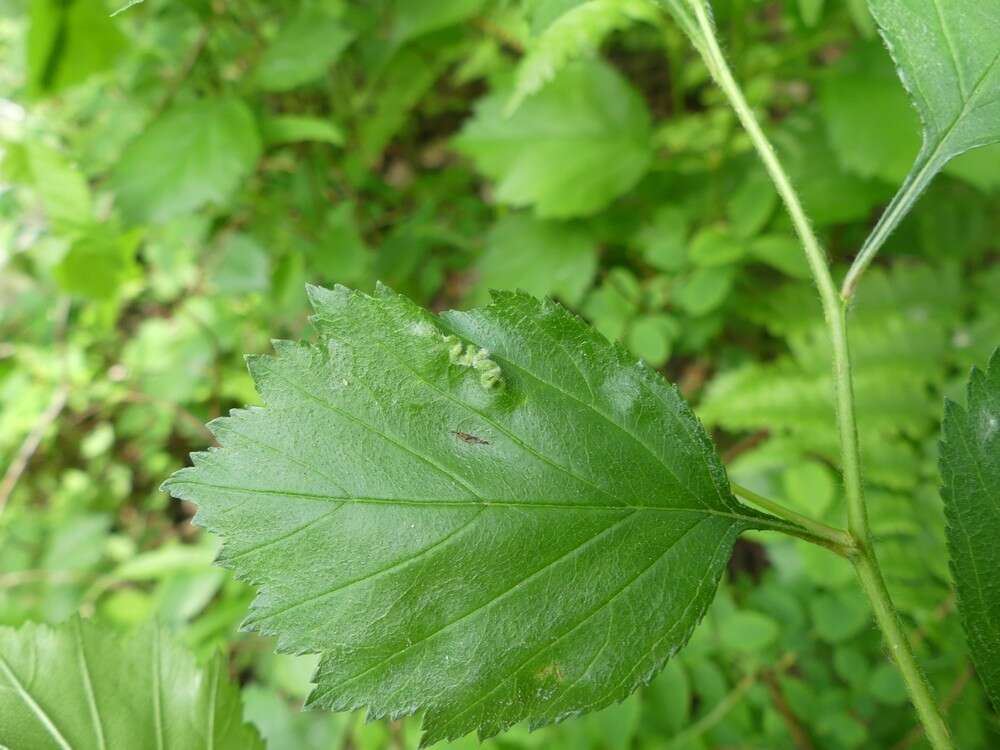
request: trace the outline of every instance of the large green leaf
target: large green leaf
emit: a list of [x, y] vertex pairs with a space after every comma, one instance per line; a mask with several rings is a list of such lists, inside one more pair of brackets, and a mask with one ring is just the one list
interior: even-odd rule
[[748, 528], [776, 528], [782, 524], [737, 504], [710, 440], [674, 387], [556, 304], [518, 293], [498, 293], [489, 307], [434, 316], [382, 286], [374, 297], [340, 287], [311, 290], [320, 345], [276, 342], [276, 355], [250, 358], [250, 368], [267, 407], [236, 412], [210, 425], [223, 448], [194, 455], [195, 467], [180, 470], [165, 485], [172, 495], [199, 503], [197, 521], [226, 540], [219, 561], [261, 589], [246, 625], [277, 637], [280, 651], [323, 653], [310, 705], [345, 710], [366, 706], [375, 718], [425, 711], [425, 744], [475, 731], [487, 737], [527, 717], [536, 726], [617, 702], [651, 678], [686, 641], [711, 600], [737, 534]]
[[621, 75], [598, 59], [567, 64], [543, 89], [524, 101], [513, 115], [505, 117], [505, 110], [514, 88], [503, 85], [478, 103], [475, 115], [455, 141], [457, 148], [472, 158], [480, 170], [496, 182], [496, 197], [500, 202], [518, 206], [532, 205], [542, 217], [570, 217], [594, 213], [634, 186], [648, 168], [652, 155], [650, 117], [643, 100]]
[[997, 543], [1000, 538], [1000, 350], [996, 350], [985, 372], [974, 369], [968, 387], [967, 405], [963, 407], [950, 401], [946, 404], [940, 460], [951, 565], [958, 596], [958, 604], [973, 660], [980, 678], [994, 706], [1000, 711], [1000, 590], [996, 576], [1000, 568], [1000, 548]]
[[130, 218], [141, 221], [162, 221], [198, 208], [207, 203], [224, 203], [252, 169], [260, 153], [261, 145], [253, 115], [241, 100], [231, 97], [205, 98], [173, 109], [154, 122], [126, 148], [113, 175], [113, 181], [121, 207]]
[[869, 0], [870, 7], [898, 69], [901, 80], [911, 96], [923, 124], [923, 146], [903, 187], [866, 244], [863, 255], [871, 255], [898, 224], [929, 182], [951, 159], [968, 150], [1000, 141], [1000, 0]]
[[56, 627], [29, 623], [18, 629], [0, 627], [0, 745], [11, 750], [109, 750], [120, 748], [251, 750], [264, 747], [255, 730], [242, 724], [242, 706], [238, 688], [229, 683], [221, 655], [200, 669], [185, 650], [157, 627], [148, 626], [124, 635], [97, 623], [74, 618]]

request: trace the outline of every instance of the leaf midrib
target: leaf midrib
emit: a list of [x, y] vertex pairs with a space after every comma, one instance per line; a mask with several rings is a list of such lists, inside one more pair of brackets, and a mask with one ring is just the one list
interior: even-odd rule
[[[926, 161], [933, 162], [957, 127], [970, 112], [976, 109], [971, 106], [976, 99], [982, 86], [1000, 59], [1000, 49], [988, 65], [987, 65], [975, 84], [968, 97], [963, 96], [963, 107], [948, 126], [938, 134], [937, 142], [933, 153]], [[922, 94], [923, 98], [928, 101], [926, 95]]]
[[493, 499], [462, 500], [412, 499], [365, 497], [346, 497], [292, 490], [284, 490], [230, 486], [185, 479], [178, 479], [171, 482], [172, 486], [186, 485], [242, 493], [292, 497], [325, 502], [337, 502], [351, 504], [383, 505], [432, 508], [505, 507], [524, 509], [552, 509], [614, 511], [682, 512], [732, 518], [753, 525], [769, 525], [766, 517], [748, 516], [701, 507], [694, 508], [653, 505], [605, 505], [571, 502]]

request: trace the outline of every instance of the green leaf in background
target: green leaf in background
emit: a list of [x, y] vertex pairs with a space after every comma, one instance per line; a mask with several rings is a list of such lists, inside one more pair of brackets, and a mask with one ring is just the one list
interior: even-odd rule
[[712, 266], [697, 269], [681, 283], [675, 292], [674, 300], [681, 309], [694, 316], [704, 315], [716, 309], [725, 301], [731, 290], [735, 279], [735, 272], [733, 266]]
[[538, 297], [555, 296], [572, 305], [576, 305], [590, 285], [597, 268], [596, 241], [582, 228], [574, 225], [537, 219], [528, 214], [511, 214], [500, 219], [491, 229], [486, 242], [486, 247], [477, 268], [479, 278], [471, 301], [478, 303], [488, 301], [490, 289], [520, 289]]
[[638, 20], [656, 20], [658, 13], [656, 6], [651, 0], [587, 0], [571, 7], [556, 19], [531, 43], [527, 53], [518, 64], [514, 88], [504, 112], [508, 117], [515, 112], [525, 98], [542, 89], [569, 61], [593, 54], [607, 35]]
[[900, 77], [914, 102], [923, 125], [923, 146], [906, 181], [867, 242], [862, 254], [873, 253], [897, 225], [932, 179], [951, 159], [968, 150], [1000, 141], [1000, 2], [994, 0], [869, 0], [870, 7], [898, 69]]
[[93, 74], [108, 69], [126, 46], [126, 39], [111, 19], [103, 0], [30, 0], [30, 25], [27, 38], [28, 87], [29, 93], [36, 96], [56, 93], [84, 80]]
[[919, 149], [918, 118], [899, 83], [892, 65], [883, 47], [876, 42], [858, 47], [829, 69], [820, 82], [819, 98], [831, 145], [844, 169], [864, 177], [875, 177], [895, 184], [904, 180]]
[[89, 226], [93, 221], [93, 201], [87, 181], [82, 172], [57, 149], [36, 141], [24, 143], [14, 143], [6, 146], [3, 162], [4, 175], [7, 179], [24, 182], [32, 186], [41, 204], [51, 228], [59, 234], [71, 235]]
[[388, 4], [392, 22], [391, 40], [396, 45], [401, 45], [405, 42], [461, 22], [470, 18], [480, 11], [485, 4], [485, 0], [436, 0], [432, 2], [414, 2], [410, 0], [390, 0]]
[[688, 255], [691, 261], [698, 267], [715, 267], [730, 264], [742, 258], [746, 251], [745, 244], [730, 234], [724, 227], [714, 226], [703, 229], [694, 235], [688, 249]]
[[871, 213], [890, 193], [883, 184], [871, 179], [866, 179], [843, 168], [826, 136], [822, 122], [815, 112], [787, 117], [774, 133], [775, 146], [800, 194], [810, 218], [820, 226], [866, 219]]
[[602, 61], [592, 60], [570, 63], [541, 91], [527, 99], [509, 119], [504, 113], [511, 89], [503, 86], [477, 103], [475, 114], [454, 141], [457, 148], [475, 161], [477, 168], [496, 183], [496, 200], [515, 206], [533, 206], [540, 217], [560, 218], [587, 215], [598, 211], [634, 186], [646, 171], [652, 157], [650, 117], [642, 98], [618, 72]]
[[305, 141], [325, 142], [337, 146], [343, 145], [345, 138], [342, 129], [328, 119], [309, 116], [281, 115], [264, 119], [261, 124], [261, 134], [266, 145], [270, 146]]
[[307, 8], [291, 19], [278, 33], [266, 50], [256, 70], [255, 76], [257, 85], [265, 91], [286, 91], [322, 77], [353, 40], [356, 32], [345, 25], [341, 19], [321, 9]]
[[646, 261], [660, 270], [675, 271], [682, 269], [686, 265], [688, 236], [690, 229], [690, 218], [685, 210], [677, 206], [668, 205], [657, 209], [650, 223], [640, 230], [636, 239]]
[[742, 180], [740, 184], [727, 201], [727, 214], [733, 233], [740, 238], [750, 238], [760, 232], [768, 223], [778, 203], [778, 196], [766, 172], [762, 169], [752, 169]]
[[223, 238], [217, 252], [209, 262], [207, 278], [211, 291], [225, 294], [241, 294], [266, 291], [270, 283], [270, 259], [265, 249], [250, 236], [239, 233], [230, 233]]
[[609, 270], [599, 286], [590, 292], [584, 302], [582, 308], [584, 313], [598, 331], [611, 341], [617, 341], [623, 337], [628, 322], [639, 312], [642, 290], [635, 276], [628, 268], [616, 267]]
[[138, 221], [163, 221], [210, 203], [224, 203], [253, 168], [260, 153], [261, 145], [253, 115], [241, 100], [231, 97], [205, 98], [173, 109], [155, 121], [126, 148], [113, 174], [113, 183], [121, 209], [129, 218]]
[[816, 516], [822, 517], [833, 501], [836, 492], [834, 480], [829, 469], [824, 464], [811, 460], [806, 460], [788, 467], [782, 474], [782, 483], [787, 497], [791, 505], [804, 513], [810, 513]]
[[810, 27], [817, 25], [821, 19], [824, 10], [825, 0], [798, 0], [799, 12], [805, 24]]
[[0, 628], [0, 744], [13, 749], [102, 750], [113, 748], [252, 750], [264, 747], [255, 730], [241, 723], [242, 706], [238, 689], [227, 680], [224, 659], [219, 655], [200, 668], [191, 656], [164, 631], [150, 624], [125, 635], [96, 622], [74, 618], [56, 627], [29, 623], [17, 629]]
[[115, 295], [123, 283], [137, 274], [138, 267], [135, 261], [135, 255], [142, 234], [140, 229], [121, 234], [106, 226], [94, 225], [87, 233], [75, 240], [54, 270], [54, 276], [63, 290], [90, 299], [109, 299]]
[[737, 610], [728, 614], [721, 622], [719, 628], [719, 637], [723, 646], [735, 652], [746, 654], [762, 651], [774, 642], [779, 634], [778, 624], [771, 618], [751, 610]]
[[749, 255], [756, 260], [780, 271], [793, 278], [800, 279], [809, 279], [811, 275], [801, 244], [794, 235], [786, 234], [764, 234], [753, 239], [750, 243], [748, 249]]
[[680, 325], [676, 319], [664, 314], [652, 314], [639, 317], [630, 326], [627, 337], [628, 348], [639, 357], [655, 367], [660, 367], [669, 359], [674, 342], [680, 337]]
[[352, 201], [344, 201], [326, 211], [322, 231], [313, 256], [314, 263], [326, 279], [348, 282], [360, 282], [365, 278], [372, 261], [372, 254], [360, 234], [355, 216], [356, 206]]
[[[368, 168], [378, 161], [384, 149], [406, 122], [408, 113], [427, 93], [448, 66], [463, 54], [464, 46], [450, 45], [437, 48], [430, 52], [410, 46], [404, 48], [394, 55], [378, 76], [377, 84], [369, 95], [369, 101], [360, 125], [358, 148], [359, 168]], [[428, 7], [433, 4], [418, 3], [414, 7]]]
[[194, 456], [195, 466], [176, 473], [165, 485], [172, 495], [199, 503], [197, 521], [226, 540], [219, 562], [256, 583], [261, 592], [245, 624], [277, 637], [281, 651], [323, 653], [310, 705], [344, 711], [368, 705], [370, 717], [400, 716], [424, 710], [425, 744], [477, 730], [484, 738], [526, 718], [537, 726], [619, 701], [654, 676], [687, 639], [710, 602], [738, 533], [776, 523], [737, 503], [711, 442], [676, 389], [559, 306], [521, 294], [498, 293], [489, 307], [435, 316], [382, 286], [374, 297], [342, 288], [311, 289], [320, 346], [278, 341], [275, 355], [251, 358], [250, 367], [267, 408], [236, 412], [210, 425], [223, 448]]
[[1000, 538], [1000, 350], [996, 350], [985, 372], [974, 368], [968, 387], [967, 402], [964, 407], [950, 401], [946, 403], [940, 461], [951, 567], [958, 595], [958, 605], [973, 660], [980, 678], [994, 706], [1000, 711], [1000, 590], [997, 583], [997, 573], [1000, 569], [1000, 548], [997, 543]]

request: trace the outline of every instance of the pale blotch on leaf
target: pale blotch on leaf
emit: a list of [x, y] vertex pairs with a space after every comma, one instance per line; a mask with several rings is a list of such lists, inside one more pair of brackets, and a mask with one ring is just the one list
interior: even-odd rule
[[465, 345], [455, 335], [444, 336], [444, 343], [448, 345], [449, 361], [454, 365], [472, 368], [480, 374], [479, 382], [485, 389], [490, 389], [502, 383], [502, 374], [499, 365], [491, 359], [489, 350], [471, 344]]

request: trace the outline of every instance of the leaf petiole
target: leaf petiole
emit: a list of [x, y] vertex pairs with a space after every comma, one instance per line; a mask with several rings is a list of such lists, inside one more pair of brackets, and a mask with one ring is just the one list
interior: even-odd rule
[[735, 483], [731, 483], [732, 491], [741, 498], [763, 509], [804, 529], [809, 534], [797, 534], [784, 529], [777, 529], [811, 542], [818, 544], [849, 558], [856, 550], [853, 538], [844, 530], [838, 529], [803, 515], [774, 500], [765, 497], [747, 488]]
[[855, 292], [860, 278], [890, 235], [908, 213], [946, 161], [940, 158], [940, 145], [929, 157], [917, 161], [923, 164], [911, 173], [902, 187], [893, 199], [866, 240], [845, 277], [840, 294], [845, 303], [852, 298]]

